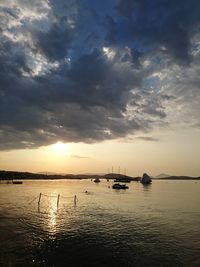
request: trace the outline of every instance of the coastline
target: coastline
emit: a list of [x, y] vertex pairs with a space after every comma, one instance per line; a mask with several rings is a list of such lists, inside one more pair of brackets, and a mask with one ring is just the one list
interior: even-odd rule
[[[79, 179], [77, 180], [86, 179], [96, 179], [94, 178], [113, 180], [117, 178], [124, 178], [124, 177], [129, 179], [132, 181], [137, 181], [142, 177], [133, 177], [125, 175], [115, 173], [101, 174], [103, 175], [93, 174], [42, 174], [38, 173], [24, 172], [10, 171], [0, 170], [0, 180], [13, 180], [11, 179], [18, 180], [57, 180], [65, 179], [74, 180]], [[154, 180], [200, 180], [200, 175], [199, 177], [181, 176], [170, 176], [168, 177], [164, 177], [162, 178], [150, 177]]]

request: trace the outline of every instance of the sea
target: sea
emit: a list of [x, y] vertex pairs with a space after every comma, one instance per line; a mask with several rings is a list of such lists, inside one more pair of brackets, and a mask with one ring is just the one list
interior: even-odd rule
[[84, 266], [105, 267], [109, 266], [122, 267], [173, 267], [177, 266], [200, 267], [200, 181], [153, 180], [151, 185], [145, 186], [138, 182], [128, 183], [129, 189], [123, 190], [112, 189], [113, 181], [102, 180], [97, 184], [91, 179], [85, 180], [24, 180], [22, 184], [0, 184], [0, 267], [14, 266], [21, 267], [37, 266], [52, 267], [66, 266], [71, 267]]

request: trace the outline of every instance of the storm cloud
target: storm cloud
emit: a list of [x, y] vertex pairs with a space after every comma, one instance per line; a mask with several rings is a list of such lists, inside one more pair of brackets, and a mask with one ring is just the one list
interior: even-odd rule
[[41, 1], [4, 1], [0, 2], [0, 150], [28, 148], [33, 148], [54, 143], [58, 141], [69, 142], [82, 142], [91, 143], [134, 135], [142, 135], [157, 127], [168, 126], [179, 121], [180, 127], [199, 127], [200, 111], [199, 107], [200, 97], [199, 91], [200, 49], [200, 4], [196, 1], [165, 1], [127, 0], [93, 1], [89, 0], [77, 1], [73, 0], [67, 1], [61, 0]]

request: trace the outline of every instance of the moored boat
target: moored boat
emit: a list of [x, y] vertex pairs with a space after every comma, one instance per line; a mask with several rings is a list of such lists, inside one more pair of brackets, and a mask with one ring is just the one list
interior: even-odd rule
[[142, 184], [151, 184], [152, 183], [152, 179], [151, 178], [148, 174], [144, 173], [143, 176], [140, 181]]
[[101, 182], [100, 181], [100, 179], [99, 178], [95, 178], [94, 182], [97, 183]]
[[112, 188], [115, 189], [128, 189], [129, 187], [125, 184], [116, 183], [114, 184], [113, 184]]
[[23, 181], [12, 181], [13, 184], [23, 184]]
[[127, 177], [120, 177], [118, 178], [117, 178], [113, 181], [115, 182], [119, 182], [130, 183], [131, 181], [131, 179]]

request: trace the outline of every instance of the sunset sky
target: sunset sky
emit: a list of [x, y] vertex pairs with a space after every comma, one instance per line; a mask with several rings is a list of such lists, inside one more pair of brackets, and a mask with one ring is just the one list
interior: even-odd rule
[[80, 173], [105, 173], [112, 170], [123, 173], [126, 167], [126, 174], [134, 176], [147, 172], [151, 175], [162, 174], [200, 176], [200, 2], [195, 0], [98, 0], [0, 0], [0, 169], [37, 172]]

